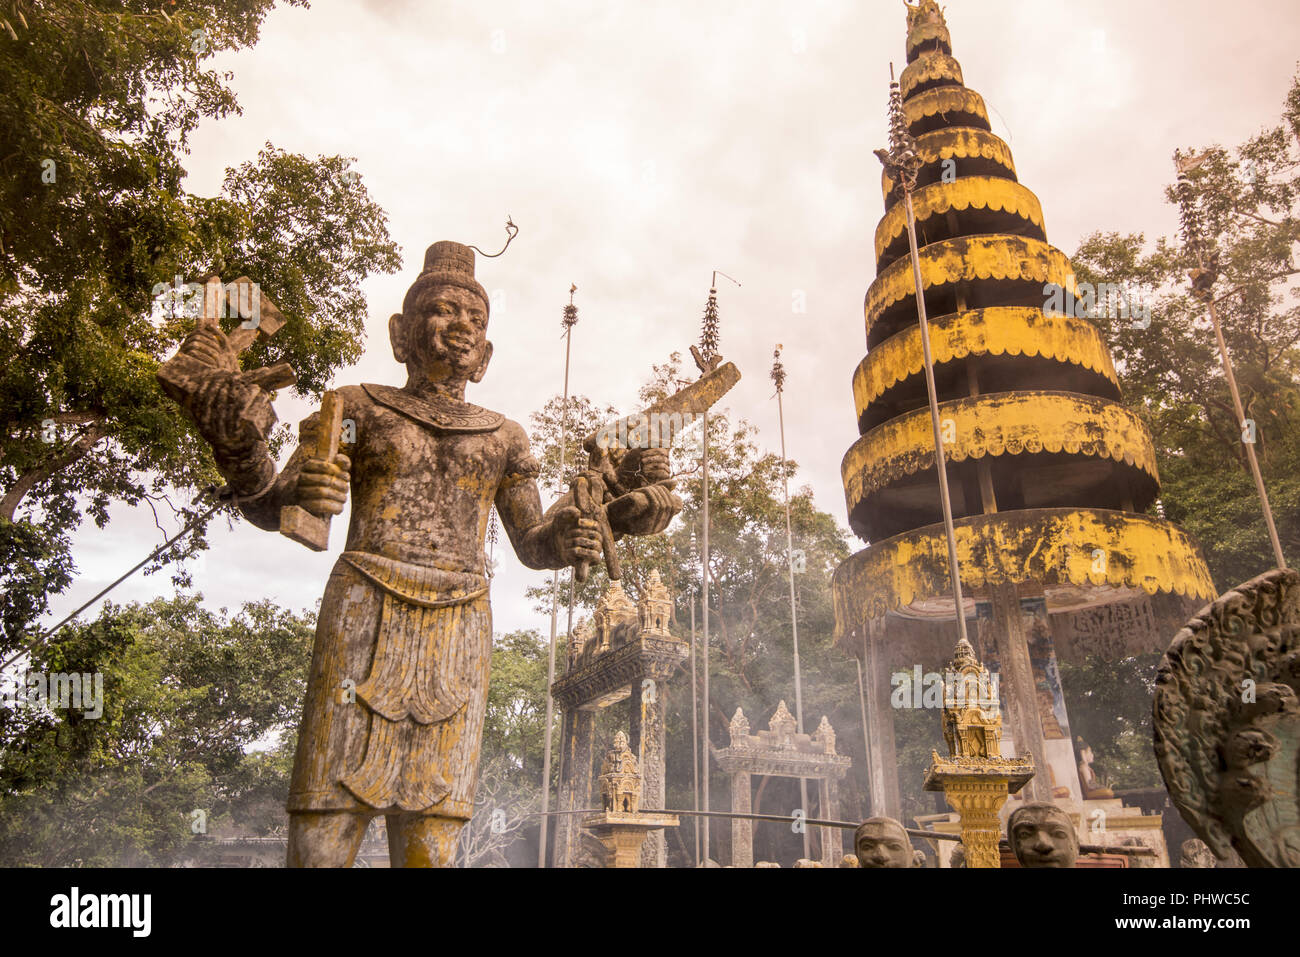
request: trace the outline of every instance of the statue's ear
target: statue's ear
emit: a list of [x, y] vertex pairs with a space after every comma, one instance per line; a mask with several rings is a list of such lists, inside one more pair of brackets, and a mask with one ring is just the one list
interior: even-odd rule
[[484, 356], [477, 370], [471, 375], [470, 380], [475, 383], [481, 382], [485, 375], [487, 367], [493, 353], [493, 346], [490, 341], [485, 343], [485, 347]]
[[406, 347], [403, 313], [396, 313], [391, 316], [389, 322], [389, 328], [390, 342], [395, 360], [400, 364], [405, 364], [408, 357], [408, 351]]

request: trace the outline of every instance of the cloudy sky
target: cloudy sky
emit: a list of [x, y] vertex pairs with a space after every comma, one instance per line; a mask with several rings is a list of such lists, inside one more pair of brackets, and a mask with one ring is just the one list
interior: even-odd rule
[[[506, 256], [478, 262], [478, 275], [494, 299], [489, 334], [497, 349], [486, 378], [466, 398], [523, 422], [562, 386], [561, 315], [570, 283], [578, 285], [572, 376], [573, 390], [630, 409], [651, 365], [695, 342], [712, 269], [724, 270], [744, 285], [719, 284], [723, 353], [745, 376], [726, 401], [732, 413], [756, 423], [770, 448], [778, 448], [777, 411], [768, 375], [774, 343], [785, 344], [787, 445], [819, 505], [847, 524], [838, 463], [856, 436], [850, 378], [865, 349], [862, 300], [873, 274], [872, 235], [883, 209], [873, 148], [884, 145], [889, 64], [905, 65], [903, 0], [604, 3], [399, 0], [313, 0], [313, 8], [274, 10], [256, 47], [218, 62], [231, 71], [244, 115], [205, 125], [194, 138], [188, 189], [215, 195], [225, 169], [252, 157], [266, 140], [295, 153], [353, 156], [371, 194], [386, 209], [406, 262], [401, 274], [369, 280], [368, 352], [359, 366], [341, 371], [334, 384], [405, 381], [389, 350], [385, 328], [432, 242], [448, 238], [495, 251], [508, 213], [522, 229]], [[1177, 219], [1162, 197], [1175, 147], [1236, 143], [1277, 120], [1296, 65], [1300, 6], [1293, 0], [1233, 4], [1204, 0], [950, 0], [946, 14], [967, 84], [985, 97], [995, 131], [1011, 144], [1021, 178], [1042, 199], [1050, 241], [1069, 253], [1093, 230], [1171, 234]], [[330, 553], [321, 555], [247, 525], [217, 530], [195, 582], [213, 608], [267, 596], [293, 608], [313, 607], [345, 535], [337, 519]], [[162, 541], [150, 515], [120, 508], [106, 531], [86, 527], [75, 543], [81, 578], [53, 607], [61, 617]], [[506, 546], [493, 590], [496, 629], [547, 628], [523, 599], [524, 586], [550, 577], [523, 569]], [[116, 602], [171, 593], [166, 574], [132, 580], [112, 593]], [[309, 409], [284, 398], [276, 405], [283, 421], [297, 422]]]

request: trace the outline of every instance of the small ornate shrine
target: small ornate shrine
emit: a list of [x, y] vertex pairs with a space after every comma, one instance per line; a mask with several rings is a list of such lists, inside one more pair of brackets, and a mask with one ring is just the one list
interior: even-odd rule
[[603, 811], [583, 819], [582, 825], [599, 840], [604, 849], [604, 866], [615, 868], [635, 868], [655, 865], [647, 862], [642, 850], [647, 836], [662, 835], [664, 828], [678, 826], [679, 820], [675, 815], [652, 812], [641, 812], [639, 808], [642, 786], [637, 759], [629, 747], [627, 736], [621, 730], [615, 734], [613, 747], [607, 752], [602, 762], [599, 780]]
[[[594, 806], [593, 753], [597, 713], [602, 709], [631, 697], [629, 748], [640, 770], [639, 800], [652, 809], [663, 808], [665, 797], [665, 722], [669, 680], [689, 654], [689, 644], [669, 633], [673, 602], [657, 571], [651, 571], [641, 600], [633, 604], [617, 581], [612, 581], [596, 608], [592, 625], [579, 625], [570, 636], [566, 672], [552, 686], [552, 693], [562, 712], [562, 762], [557, 811], [571, 811]], [[572, 815], [560, 814], [555, 821], [554, 867], [576, 866], [582, 856], [581, 824]], [[662, 830], [650, 834], [641, 847], [641, 867], [666, 867], [666, 844]]]
[[948, 802], [960, 816], [961, 834], [968, 868], [999, 868], [1000, 813], [1009, 795], [1021, 789], [1036, 773], [1032, 760], [1024, 757], [1001, 757], [1002, 716], [998, 693], [987, 668], [977, 661], [971, 643], [961, 638], [944, 674], [942, 726], [950, 757], [942, 758], [935, 750], [923, 784], [927, 791], [943, 791]]

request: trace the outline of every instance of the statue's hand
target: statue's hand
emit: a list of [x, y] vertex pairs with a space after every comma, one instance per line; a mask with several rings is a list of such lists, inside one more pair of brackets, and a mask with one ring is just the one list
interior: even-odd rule
[[297, 500], [299, 505], [312, 514], [322, 518], [340, 514], [344, 509], [349, 489], [350, 471], [350, 459], [342, 453], [337, 453], [332, 463], [317, 459], [309, 459], [304, 462], [297, 483]]
[[617, 533], [637, 535], [655, 534], [663, 530], [682, 507], [682, 502], [666, 484], [653, 484], [621, 496], [609, 503], [606, 508], [611, 527]]
[[218, 371], [234, 373], [239, 371], [238, 355], [226, 336], [220, 329], [213, 326], [200, 326], [182, 342], [177, 354], [187, 357]]
[[553, 550], [566, 565], [576, 565], [580, 562], [596, 562], [601, 559], [602, 549], [599, 529], [595, 520], [584, 518], [579, 509], [573, 506], [566, 506], [556, 511], [551, 521]]
[[654, 485], [668, 480], [671, 475], [669, 449], [657, 447], [655, 448], [629, 450], [618, 464], [618, 480], [622, 488], [632, 490]]

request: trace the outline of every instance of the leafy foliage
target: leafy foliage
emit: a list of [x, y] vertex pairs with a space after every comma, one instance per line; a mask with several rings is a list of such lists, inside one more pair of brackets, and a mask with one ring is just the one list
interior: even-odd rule
[[[394, 272], [400, 264], [398, 249], [388, 236], [386, 219], [344, 157], [305, 158], [267, 145], [255, 158], [227, 171], [221, 196], [204, 198], [182, 188], [188, 138], [200, 121], [239, 111], [226, 74], [209, 68], [213, 53], [252, 46], [272, 0], [178, 0], [163, 11], [105, 0], [74, 0], [54, 5], [14, 0], [6, 18], [13, 35], [0, 46], [0, 72], [8, 89], [0, 101], [0, 138], [7, 144], [0, 175], [0, 547], [4, 552], [1, 654], [21, 645], [21, 631], [45, 610], [47, 595], [64, 587], [73, 569], [68, 537], [85, 517], [104, 527], [111, 502], [146, 503], [187, 520], [197, 513], [187, 500], [220, 480], [206, 446], [155, 383], [155, 370], [190, 330], [193, 321], [158, 298], [163, 287], [202, 280], [215, 271], [228, 281], [247, 274], [282, 310], [288, 322], [270, 343], [253, 345], [245, 359], [246, 368], [287, 360], [297, 369], [299, 394], [318, 393], [336, 369], [360, 356], [365, 310], [359, 284], [374, 270]], [[205, 521], [179, 554], [203, 549]], [[271, 448], [278, 450], [288, 433], [281, 428]]]
[[31, 669], [36, 672], [103, 674], [102, 716], [86, 717], [85, 710], [20, 707], [0, 709], [0, 861], [9, 866], [156, 865], [173, 863], [193, 853], [192, 812], [204, 810], [210, 830], [230, 818], [263, 833], [282, 823], [294, 737], [287, 733], [300, 716], [315, 622], [313, 615], [285, 612], [267, 602], [249, 603], [233, 618], [203, 610], [196, 596], [124, 606], [107, 605], [97, 621], [64, 629], [32, 659]]
[[[1184, 241], [1161, 237], [1149, 249], [1142, 234], [1093, 233], [1073, 257], [1080, 281], [1139, 284], [1157, 290], [1150, 325], [1109, 315], [1096, 319], [1115, 356], [1127, 403], [1145, 417], [1156, 443], [1162, 482], [1162, 514], [1197, 536], [1219, 587], [1230, 587], [1275, 565], [1246, 458], [1242, 423], [1237, 421], [1205, 305], [1191, 297], [1186, 276], [1198, 263]], [[1250, 139], [1233, 151], [1213, 145], [1188, 181], [1209, 257], [1218, 258], [1217, 311], [1247, 416], [1255, 423], [1255, 444], [1285, 553], [1294, 556], [1300, 547], [1300, 323], [1294, 252], [1300, 233], [1296, 212], [1300, 189], [1300, 75], [1287, 96], [1281, 124]], [[1178, 190], [1170, 186], [1166, 198], [1176, 203]]]

